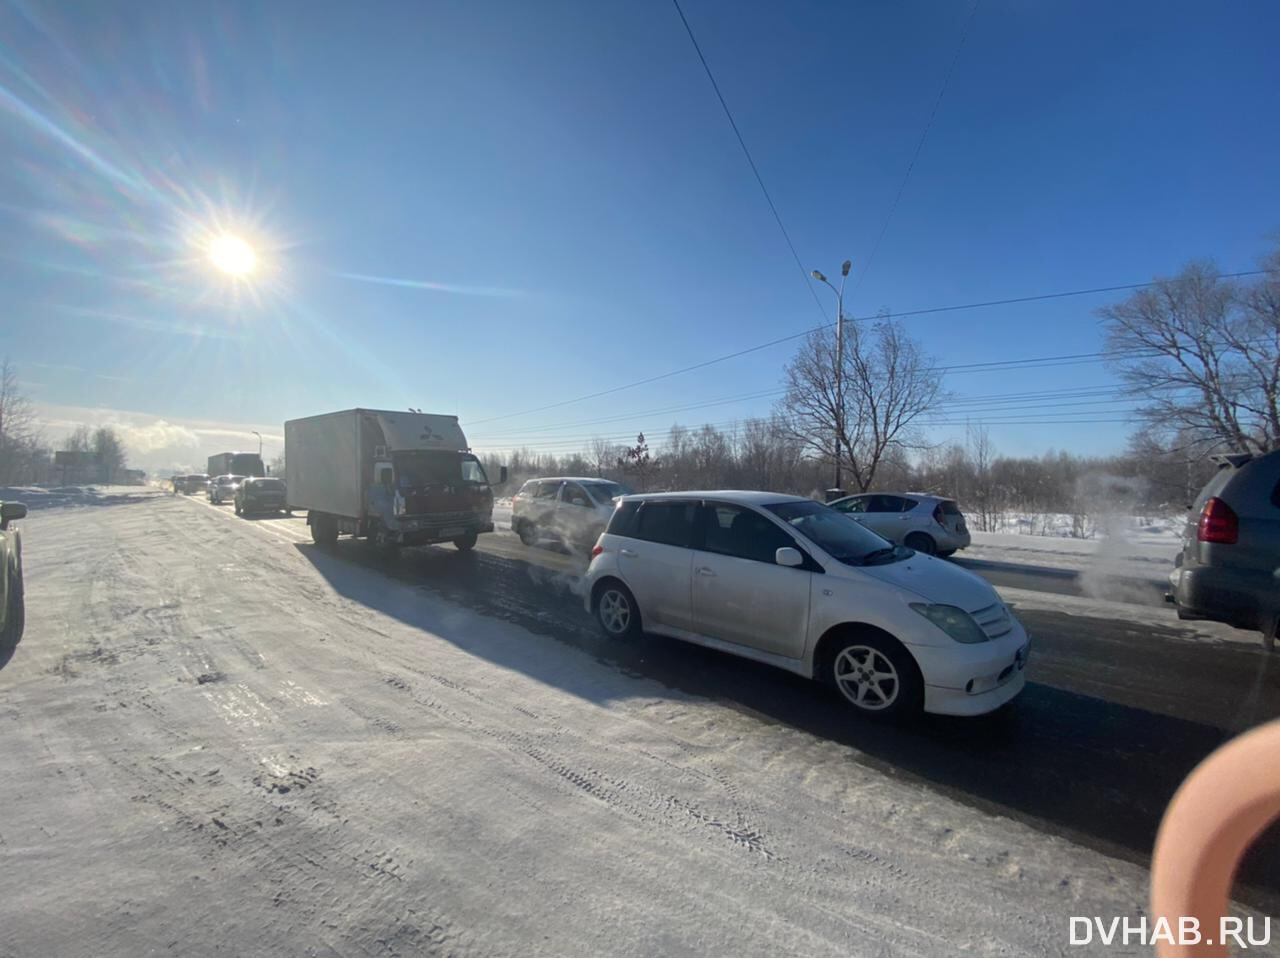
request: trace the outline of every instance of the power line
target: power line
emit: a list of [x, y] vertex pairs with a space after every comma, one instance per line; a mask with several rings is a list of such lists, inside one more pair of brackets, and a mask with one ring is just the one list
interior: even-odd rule
[[960, 38], [930, 114], [906, 169], [865, 265], [861, 270], [853, 291], [857, 292], [870, 269], [904, 193], [906, 187], [932, 127], [973, 24], [980, 0], [973, 1]]
[[[942, 425], [961, 423], [983, 415], [1001, 416], [1008, 420], [1034, 419], [1042, 420], [1048, 417], [1078, 417], [1082, 414], [1114, 414], [1133, 411], [1129, 409], [1081, 409], [1082, 406], [1099, 407], [1133, 403], [1132, 399], [1123, 397], [1082, 402], [1055, 402], [1014, 406], [998, 404], [957, 408], [948, 403], [944, 404], [935, 412], [921, 417], [921, 424]], [[490, 436], [483, 441], [472, 439], [475, 446], [546, 448], [575, 450], [594, 440], [614, 443], [633, 440], [639, 430], [657, 434], [655, 430], [630, 429], [625, 432], [576, 434], [528, 439], [518, 436]], [[747, 416], [692, 425], [685, 428], [692, 434], [704, 428], [723, 429], [740, 426], [750, 420], [764, 418]], [[1060, 409], [1071, 410], [1066, 412], [1054, 412]], [[672, 423], [665, 431], [679, 423]]]
[[[473, 437], [473, 441], [487, 441], [516, 440], [541, 433], [552, 433], [576, 427], [596, 425], [609, 425], [624, 422], [636, 422], [645, 417], [671, 414], [783, 394], [787, 389], [781, 388], [681, 406], [673, 406], [605, 417], [529, 428], [515, 432], [483, 434]], [[1118, 401], [1126, 397], [1127, 389], [1123, 387], [1095, 387], [1090, 389], [1027, 393], [997, 394], [984, 397], [954, 397], [943, 404], [945, 408], [960, 407], [998, 408], [1012, 404], [1033, 408], [1042, 408], [1033, 400], [1080, 400], [1091, 398], [1096, 401], [1108, 397], [1116, 397], [1106, 401]], [[598, 434], [570, 433], [559, 437], [553, 436], [540, 438], [559, 438], [580, 437], [589, 440]], [[1082, 403], [1053, 402], [1052, 405], [1077, 405]]]
[[[543, 432], [583, 425], [604, 424], [637, 420], [645, 416], [684, 412], [695, 409], [785, 394], [787, 388], [778, 388], [704, 402], [673, 406], [581, 421], [523, 428], [516, 433], [501, 433], [481, 434], [473, 438], [478, 440], [527, 435], [532, 432]], [[981, 363], [947, 365], [934, 367], [937, 372], [971, 373], [1018, 369], [1045, 368], [1069, 365], [1091, 364], [1097, 362], [1107, 354], [1094, 352], [993, 361]], [[1155, 354], [1150, 350], [1126, 350], [1111, 355], [1134, 357]], [[1038, 394], [1011, 394], [1020, 398], [1037, 398]], [[1100, 387], [1089, 388], [1114, 390], [1122, 387]]]
[[[830, 322], [753, 346], [663, 373], [570, 399], [542, 405], [520, 411], [472, 421], [472, 426], [559, 408], [655, 382], [714, 365], [798, 339], [836, 325]], [[947, 312], [1016, 304], [1103, 293], [1136, 290], [1158, 284], [1161, 279], [1144, 282], [1066, 291], [1028, 296], [885, 313], [866, 317], [846, 317], [846, 322], [868, 322], [882, 319], [903, 318]], [[1263, 274], [1267, 270], [1247, 270], [1218, 275], [1224, 279], [1237, 278]], [[1103, 355], [1099, 353], [1081, 355]]]
[[828, 315], [810, 281], [809, 276], [784, 225], [776, 206], [767, 189], [757, 166], [736, 123], [705, 56], [680, 5], [679, 0], [672, 0], [676, 10], [738, 142], [781, 233], [800, 271], [804, 283], [823, 317]]

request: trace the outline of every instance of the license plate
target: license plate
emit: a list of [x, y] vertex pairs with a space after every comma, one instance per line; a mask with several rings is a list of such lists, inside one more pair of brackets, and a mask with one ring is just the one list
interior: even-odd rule
[[453, 538], [462, 536], [465, 531], [463, 527], [449, 527], [441, 530], [439, 535], [444, 538]]

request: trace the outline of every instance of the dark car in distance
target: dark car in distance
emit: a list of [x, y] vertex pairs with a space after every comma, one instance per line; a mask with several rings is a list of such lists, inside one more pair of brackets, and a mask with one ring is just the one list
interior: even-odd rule
[[1263, 455], [1235, 454], [1216, 456], [1219, 468], [1192, 504], [1184, 532], [1182, 550], [1169, 577], [1172, 588], [1166, 599], [1175, 604], [1180, 618], [1217, 620], [1242, 629], [1261, 631], [1265, 648], [1273, 649], [1280, 626], [1280, 449]]
[[259, 513], [287, 511], [285, 491], [286, 487], [282, 480], [272, 477], [246, 477], [239, 485], [234, 496], [234, 508], [237, 515], [243, 516]]

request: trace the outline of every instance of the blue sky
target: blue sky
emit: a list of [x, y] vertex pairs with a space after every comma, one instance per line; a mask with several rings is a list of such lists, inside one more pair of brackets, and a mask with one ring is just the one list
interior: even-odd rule
[[[531, 3], [5, 4], [0, 11], [0, 287], [5, 291], [1, 343], [54, 427], [92, 415], [146, 431], [150, 461], [220, 450], [241, 426], [277, 431], [284, 418], [358, 405], [458, 413], [477, 447], [581, 448], [588, 438], [768, 413], [770, 397], [595, 426], [569, 423], [774, 390], [792, 347], [784, 345], [661, 382], [538, 414], [479, 422], [638, 379], [802, 330], [822, 321], [669, 2], [544, 2]], [[1271, 3], [1046, 3], [982, 0], [923, 149], [869, 270], [864, 270], [964, 30], [969, 3], [755, 3], [684, 0], [684, 8], [805, 265], [833, 274], [851, 256], [858, 285], [845, 309], [861, 315], [1143, 281], [1205, 256], [1229, 270], [1250, 269], [1280, 226], [1280, 61], [1274, 55], [1280, 8]], [[908, 327], [944, 365], [1098, 350], [1101, 340], [1094, 310], [1114, 294], [907, 318]], [[1097, 364], [947, 376], [946, 388], [965, 397], [1111, 384]], [[1002, 452], [1107, 451], [1124, 445], [1125, 424], [993, 426]], [[215, 275], [199, 246], [220, 229], [242, 233], [261, 247], [263, 267], [248, 284]], [[1116, 407], [1084, 407], [1080, 417], [1118, 418]]]

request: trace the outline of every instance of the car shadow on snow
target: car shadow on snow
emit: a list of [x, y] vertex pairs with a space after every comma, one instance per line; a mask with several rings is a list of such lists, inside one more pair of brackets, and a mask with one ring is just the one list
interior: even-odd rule
[[21, 641], [21, 636], [13, 637], [0, 635], [0, 670], [4, 669], [12, 659]]
[[[397, 559], [380, 556], [358, 543], [343, 540], [328, 550], [302, 543], [296, 547], [340, 595], [445, 639], [467, 652], [597, 703], [669, 692], [712, 700], [757, 723], [781, 724], [848, 747], [853, 759], [898, 779], [920, 783], [991, 813], [1005, 815], [1131, 861], [1146, 864], [1163, 811], [1181, 781], [1203, 758], [1233, 734], [1218, 727], [1032, 680], [1013, 708], [975, 719], [928, 716], [902, 726], [866, 720], [850, 713], [833, 691], [798, 676], [722, 653], [655, 635], [626, 644], [601, 637], [575, 594], [576, 578], [521, 561], [481, 553], [459, 554], [450, 547], [405, 550]], [[1280, 903], [1280, 827], [1273, 826], [1245, 859], [1235, 897], [1273, 912]], [[517, 624], [540, 638], [493, 626], [493, 618]], [[429, 602], [430, 597], [443, 598], [469, 611]], [[599, 665], [583, 662], [580, 651], [592, 656]]]

